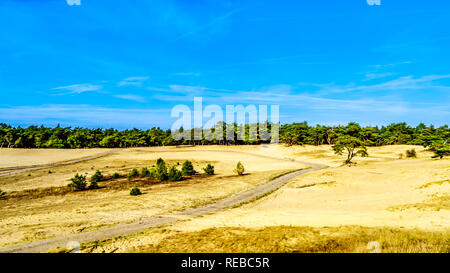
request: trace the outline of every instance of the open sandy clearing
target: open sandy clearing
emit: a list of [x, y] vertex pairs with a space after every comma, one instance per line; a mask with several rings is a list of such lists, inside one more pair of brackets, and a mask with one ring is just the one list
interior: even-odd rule
[[[349, 239], [354, 232], [359, 236], [355, 243], [344, 248], [330, 248], [329, 251], [360, 251], [367, 238], [383, 239], [386, 234], [399, 234], [386, 240], [388, 246], [392, 241], [391, 251], [445, 251], [449, 227], [449, 194], [450, 160], [432, 160], [429, 153], [420, 147], [404, 146], [373, 147], [369, 149], [370, 158], [355, 158], [358, 164], [352, 167], [342, 166], [343, 157], [334, 155], [329, 146], [280, 147], [243, 146], [165, 147], [128, 149], [91, 161], [52, 168], [52, 173], [41, 171], [31, 172], [0, 179], [0, 188], [19, 189], [32, 189], [51, 186], [64, 186], [75, 171], [91, 174], [98, 168], [110, 175], [115, 170], [125, 174], [133, 167], [152, 166], [158, 157], [163, 157], [171, 165], [188, 158], [193, 160], [196, 170], [210, 162], [216, 166], [216, 176], [204, 178], [199, 177], [174, 184], [150, 185], [138, 199], [129, 196], [126, 190], [100, 190], [75, 195], [53, 196], [9, 204], [1, 209], [7, 219], [0, 221], [0, 228], [9, 239], [3, 241], [3, 246], [10, 245], [11, 240], [16, 243], [34, 241], [62, 234], [67, 235], [132, 222], [154, 216], [168, 217], [173, 212], [192, 207], [204, 205], [256, 187], [278, 174], [305, 166], [297, 161], [324, 162], [332, 167], [304, 175], [272, 194], [248, 204], [159, 228], [153, 228], [141, 233], [99, 243], [89, 244], [85, 251], [190, 251], [180, 247], [184, 239], [213, 234], [214, 230], [233, 240], [262, 233], [261, 241], [270, 240], [273, 230], [282, 230], [285, 224], [297, 229], [308, 229], [314, 234], [329, 234], [329, 241], [311, 235], [290, 239], [304, 243], [294, 244], [296, 250], [319, 251], [315, 247], [321, 242], [326, 244]], [[237, 177], [231, 172], [237, 161], [242, 161], [251, 175]], [[418, 153], [418, 159], [400, 159], [398, 154], [414, 147]], [[409, 236], [417, 237], [421, 245], [402, 246], [402, 241]], [[341, 227], [348, 233], [325, 230], [324, 226]], [[221, 251], [220, 246], [226, 242], [217, 241], [217, 245], [208, 250]], [[420, 231], [402, 232], [403, 228], [418, 228]], [[180, 242], [172, 249], [166, 248], [174, 242]], [[253, 252], [262, 248], [256, 244]], [[347, 225], [364, 226], [357, 229]], [[178, 219], [190, 218], [181, 214]], [[292, 244], [288, 242], [285, 246], [289, 249]], [[242, 234], [234, 239], [233, 234]], [[423, 233], [424, 229], [434, 233]], [[313, 247], [305, 248], [310, 242]]]
[[[450, 178], [450, 160], [401, 160], [393, 162], [374, 163], [352, 167], [336, 167], [310, 173], [300, 177], [272, 195], [251, 204], [192, 221], [182, 226], [180, 230], [196, 230], [212, 227], [230, 226], [247, 227], [258, 227], [282, 225], [311, 226], [319, 227], [324, 226], [355, 225], [418, 228], [430, 230], [439, 230], [450, 228], [450, 211], [449, 205], [450, 183], [443, 183]], [[433, 184], [427, 187], [422, 186], [434, 182], [444, 182]], [[419, 205], [423, 203], [430, 205], [424, 206]]]
[[111, 149], [103, 149], [99, 148], [91, 149], [33, 149], [7, 148], [0, 148], [0, 171], [5, 170], [29, 166], [41, 165], [66, 161], [91, 156], [109, 151]]
[[[253, 188], [267, 182], [270, 178], [290, 170], [307, 167], [303, 164], [280, 158], [248, 154], [238, 151], [222, 152], [218, 150], [206, 151], [195, 151], [189, 149], [170, 147], [165, 148], [130, 149], [89, 161], [68, 165], [55, 167], [48, 170], [40, 170], [0, 178], [0, 187], [8, 192], [41, 189], [47, 187], [64, 187], [75, 172], [92, 174], [97, 168], [108, 174], [117, 171], [124, 174], [134, 167], [153, 166], [157, 158], [162, 157], [171, 165], [181, 163], [186, 159], [193, 160], [195, 168], [199, 170], [208, 163], [214, 163], [217, 175], [209, 177], [196, 177], [180, 182], [142, 185], [143, 195], [138, 197], [129, 196], [129, 188], [109, 190], [105, 189], [66, 194], [62, 196], [51, 196], [5, 200], [0, 200], [0, 212], [2, 216], [0, 223], [0, 245], [4, 246], [97, 229], [135, 221], [213, 202]], [[249, 175], [237, 176], [232, 172], [238, 160], [243, 162]]]
[[[127, 251], [157, 244], [165, 237], [175, 235], [181, 237], [197, 236], [204, 231], [210, 229], [244, 228], [259, 229], [284, 226], [305, 227], [317, 227], [319, 233], [322, 227], [340, 227], [346, 225], [355, 225], [375, 228], [367, 231], [384, 234], [384, 227], [403, 229], [418, 229], [422, 231], [437, 232], [438, 237], [448, 241], [450, 226], [450, 159], [436, 160], [428, 158], [429, 153], [417, 147], [418, 159], [398, 159], [398, 150], [405, 151], [409, 146], [373, 147], [371, 155], [376, 155], [360, 161], [358, 157], [356, 166], [337, 166], [305, 174], [272, 194], [249, 204], [164, 227], [166, 231], [161, 233], [161, 229], [154, 229], [142, 234], [108, 242], [87, 251]], [[329, 153], [325, 158], [326, 162], [332, 162], [337, 157]], [[304, 150], [298, 158], [304, 159], [312, 156]], [[161, 251], [167, 251], [166, 246], [173, 242], [168, 239], [161, 247]], [[234, 232], [250, 235], [253, 230], [239, 231]], [[319, 147], [318, 152], [326, 154], [326, 147]], [[300, 151], [311, 147], [294, 147]], [[158, 251], [152, 247], [144, 251]], [[292, 153], [284, 153], [288, 158]], [[404, 234], [403, 240], [410, 235]], [[212, 231], [203, 234], [213, 234]]]

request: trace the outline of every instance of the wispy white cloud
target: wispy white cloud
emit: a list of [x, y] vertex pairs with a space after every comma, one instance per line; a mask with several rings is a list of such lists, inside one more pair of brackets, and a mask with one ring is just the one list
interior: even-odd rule
[[396, 73], [391, 72], [388, 72], [384, 73], [366, 73], [365, 75], [365, 79], [363, 80], [371, 80], [383, 78], [395, 75]]
[[150, 78], [148, 77], [128, 77], [118, 83], [119, 86], [141, 86], [143, 83], [144, 82]]
[[171, 85], [169, 86], [172, 91], [180, 93], [195, 94], [200, 94], [206, 90], [206, 88], [201, 86], [193, 86], [175, 85]]
[[67, 94], [78, 94], [91, 91], [97, 91], [101, 90], [103, 86], [101, 85], [96, 85], [88, 83], [86, 84], [80, 84], [65, 86], [60, 87], [52, 88], [52, 90], [62, 90], [67, 91], [59, 94], [56, 95]]
[[399, 62], [383, 64], [369, 65], [369, 67], [371, 67], [379, 69], [379, 68], [392, 67], [400, 65], [412, 64], [414, 62], [410, 61], [402, 61], [404, 62]]
[[[403, 115], [414, 112], [427, 113], [439, 113], [447, 115], [450, 113], [450, 106], [444, 103], [426, 103], [410, 101], [406, 101], [400, 97], [390, 96], [381, 96], [377, 94], [371, 97], [345, 99], [339, 98], [334, 98], [330, 95], [337, 92], [347, 92], [355, 90], [379, 89], [403, 89], [408, 88], [420, 89], [431, 81], [441, 79], [445, 79], [450, 76], [442, 75], [434, 75], [417, 78], [409, 77], [401, 78], [376, 85], [351, 85], [342, 87], [331, 85], [316, 85], [325, 91], [314, 94], [315, 95], [302, 92], [295, 86], [285, 84], [275, 85], [253, 90], [239, 90], [219, 89], [195, 86], [171, 86], [171, 90], [178, 92], [172, 94], [158, 94], [154, 95], [155, 98], [163, 101], [174, 102], [191, 102], [194, 96], [202, 96], [205, 103], [218, 104], [278, 104], [283, 107], [297, 108], [301, 111], [311, 110], [323, 112], [331, 111], [344, 112], [355, 114], [356, 112], [365, 113], [390, 113], [394, 115]], [[225, 90], [228, 92], [218, 91], [220, 90]]]
[[337, 93], [355, 92], [388, 91], [422, 90], [438, 90], [442, 91], [446, 90], [450, 90], [450, 86], [438, 82], [438, 81], [448, 79], [450, 78], [450, 74], [448, 75], [429, 75], [420, 77], [408, 76], [399, 77], [395, 79], [371, 85], [351, 83], [343, 85], [337, 85], [333, 83], [323, 84], [316, 84], [300, 83], [300, 85], [306, 86], [310, 86], [320, 89], [317, 93], [323, 95]]
[[122, 99], [135, 101], [138, 102], [146, 102], [146, 99], [143, 97], [138, 95], [128, 94], [123, 94], [121, 95], [115, 95], [114, 97]]

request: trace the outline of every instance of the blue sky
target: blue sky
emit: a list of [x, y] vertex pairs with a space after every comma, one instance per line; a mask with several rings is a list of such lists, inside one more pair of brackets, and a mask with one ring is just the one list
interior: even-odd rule
[[308, 121], [312, 124], [344, 124], [353, 121], [366, 125], [382, 125], [405, 121], [414, 126], [420, 122], [437, 125], [448, 124], [450, 119], [450, 1], [382, 0], [380, 6], [369, 6], [365, 0], [338, 1], [219, 1], [81, 0], [81, 6], [69, 6], [65, 0], [1, 0], [0, 7], [0, 122], [24, 126], [31, 125], [101, 127], [130, 128], [169, 127], [176, 119], [170, 117], [171, 108], [180, 103], [193, 107], [193, 96], [202, 96], [205, 104], [279, 104], [281, 123]]

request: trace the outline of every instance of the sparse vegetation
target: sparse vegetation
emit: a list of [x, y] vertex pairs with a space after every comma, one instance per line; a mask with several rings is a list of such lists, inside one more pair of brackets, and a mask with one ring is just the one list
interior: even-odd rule
[[[2, 178], [2, 188], [9, 192], [0, 202], [4, 205], [5, 224], [17, 223], [20, 229], [14, 232], [14, 238], [0, 240], [0, 244], [19, 243], [22, 231], [38, 238], [40, 232], [56, 237], [63, 231], [68, 234], [74, 231], [71, 227], [83, 218], [84, 223], [79, 229], [91, 230], [109, 220], [112, 207], [107, 205], [114, 201], [114, 222], [123, 223], [137, 220], [140, 215], [163, 215], [193, 207], [200, 207], [231, 196], [236, 193], [252, 189], [288, 170], [300, 167], [299, 159], [309, 161], [310, 156], [318, 162], [335, 164], [341, 160], [329, 147], [293, 147], [288, 149], [282, 146], [261, 158], [256, 157], [263, 154], [256, 146], [246, 147], [222, 147], [195, 148], [189, 147], [162, 147], [156, 148], [126, 149], [112, 156], [67, 166], [52, 166], [53, 175], [47, 174], [48, 169], [28, 171]], [[398, 154], [414, 147], [421, 157], [429, 152], [417, 146], [371, 147], [369, 152], [374, 155], [373, 160], [368, 160], [356, 168], [335, 167], [309, 174], [287, 187], [288, 196], [281, 192], [267, 196], [261, 200], [261, 209], [268, 212], [261, 218], [256, 211], [242, 207], [242, 222], [233, 215], [227, 215], [217, 218], [206, 216], [199, 222], [204, 228], [213, 227], [218, 221], [237, 225], [246, 221], [251, 222], [253, 226], [263, 226], [275, 222], [293, 226], [302, 225], [301, 220], [295, 220], [295, 209], [281, 216], [269, 209], [275, 204], [280, 204], [279, 208], [283, 209], [284, 204], [295, 204], [295, 194], [289, 195], [289, 191], [293, 192], [298, 191], [304, 197], [298, 207], [316, 209], [313, 201], [302, 201], [310, 198], [309, 189], [297, 189], [315, 183], [319, 184], [332, 181], [339, 181], [329, 187], [316, 187], [314, 191], [324, 191], [324, 198], [317, 200], [330, 200], [330, 204], [339, 204], [339, 200], [333, 200], [333, 194], [340, 192], [338, 199], [353, 198], [345, 191], [339, 192], [350, 183], [361, 186], [361, 194], [354, 197], [366, 201], [364, 194], [371, 195], [372, 185], [378, 188], [376, 181], [395, 181], [396, 189], [404, 194], [403, 202], [397, 202], [394, 194], [386, 196], [380, 209], [386, 213], [386, 208], [402, 204], [414, 204], [426, 199], [425, 194], [438, 192], [441, 196], [435, 198], [433, 206], [429, 201], [425, 210], [408, 210], [411, 216], [423, 214], [424, 222], [394, 217], [376, 220], [382, 225], [429, 227], [432, 220], [436, 228], [445, 227], [444, 197], [442, 193], [448, 189], [447, 184], [434, 183], [425, 190], [417, 190], [420, 186], [432, 181], [448, 179], [448, 160], [412, 160], [394, 161]], [[165, 159], [165, 163], [168, 170], [168, 180], [172, 181], [173, 165], [180, 171], [185, 158], [191, 160], [195, 169], [203, 174], [209, 162], [221, 174], [217, 176], [200, 175], [192, 177], [182, 177], [187, 180], [183, 182], [158, 183], [156, 179], [137, 178], [130, 182], [126, 181], [127, 173], [135, 167], [140, 175], [144, 166], [151, 172], [156, 171], [156, 160], [159, 156]], [[78, 172], [84, 175], [88, 171], [87, 182], [98, 168], [106, 178], [97, 184], [102, 189], [90, 192], [73, 192], [67, 185], [70, 181], [64, 180]], [[231, 156], [237, 156], [237, 160], [247, 166], [245, 174], [251, 171], [251, 175], [237, 176], [232, 175], [237, 162], [230, 161]], [[355, 212], [349, 210], [349, 218], [352, 223], [367, 225], [366, 219], [358, 220], [358, 213], [361, 208], [355, 200]], [[65, 199], [73, 202], [60, 204], [57, 212], [42, 209], [42, 204]], [[311, 220], [315, 226], [334, 226], [328, 216]], [[48, 213], [52, 213], [52, 224], [35, 227], [33, 223], [47, 220]], [[139, 196], [128, 195], [133, 187], [137, 187], [143, 195]], [[295, 242], [287, 243], [283, 241], [279, 245], [282, 250], [286, 245], [303, 246]], [[391, 185], [377, 183], [383, 186], [383, 190], [393, 192]], [[28, 209], [30, 215], [20, 215], [23, 209]], [[123, 248], [135, 245], [125, 240]], [[397, 217], [403, 212], [388, 212]], [[41, 153], [41, 151], [26, 150], [27, 153]], [[137, 207], [135, 201], [141, 202], [146, 205]], [[289, 237], [285, 240], [301, 240], [296, 237]], [[275, 158], [294, 159], [299, 161], [280, 160]], [[215, 151], [205, 156], [204, 150]], [[356, 181], [361, 174], [365, 175], [361, 181]], [[137, 210], [131, 215], [126, 214], [132, 209]], [[242, 150], [250, 155], [235, 153]], [[113, 180], [115, 170], [119, 179]], [[159, 241], [154, 241], [154, 246], [159, 247]], [[342, 224], [348, 223], [347, 219], [343, 219]], [[413, 189], [418, 195], [410, 194]], [[224, 153], [225, 149], [234, 153]], [[369, 198], [367, 204], [373, 204]], [[323, 215], [331, 215], [324, 211]], [[317, 204], [318, 212], [321, 206]], [[441, 212], [434, 212], [441, 208]], [[83, 207], [79, 208], [81, 202]]]
[[234, 172], [238, 174], [239, 175], [243, 175], [245, 171], [245, 169], [242, 163], [240, 162], [238, 162], [235, 169], [234, 168]]
[[192, 175], [196, 174], [196, 170], [195, 172], [192, 162], [188, 160], [187, 160], [183, 163], [182, 168], [182, 170], [181, 171], [183, 175]]
[[0, 189], [0, 198], [5, 196], [6, 194], [6, 192], [5, 192]]
[[120, 174], [116, 172], [112, 174], [111, 178], [114, 179], [120, 178]]
[[450, 194], [446, 193], [442, 194], [434, 194], [427, 199], [422, 202], [415, 203], [396, 206], [389, 207], [388, 210], [392, 211], [396, 211], [397, 210], [401, 211], [409, 209], [425, 210], [438, 211], [442, 209], [449, 210], [450, 208]]
[[214, 175], [214, 166], [210, 164], [208, 164], [204, 169], [203, 167], [204, 172], [209, 175]]
[[140, 195], [142, 194], [139, 188], [135, 187], [133, 187], [130, 191], [130, 195], [135, 196]]
[[81, 175], [77, 173], [76, 173], [74, 177], [72, 178], [71, 179], [72, 182], [68, 185], [73, 191], [78, 191], [85, 190], [87, 186], [86, 176], [85, 175]]
[[407, 150], [406, 153], [406, 157], [409, 158], [417, 158], [417, 154], [415, 149], [409, 149], [411, 150]]

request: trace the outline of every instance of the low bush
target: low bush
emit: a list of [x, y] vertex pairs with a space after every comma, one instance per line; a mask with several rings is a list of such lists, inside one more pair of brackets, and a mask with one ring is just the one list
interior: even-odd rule
[[236, 167], [234, 171], [236, 173], [239, 175], [243, 175], [245, 171], [245, 169], [242, 163], [240, 162], [238, 162]]
[[91, 189], [99, 189], [98, 182], [103, 180], [104, 178], [104, 177], [100, 171], [98, 170], [94, 173], [95, 174], [91, 176], [90, 180], [90, 184], [88, 188]]
[[209, 175], [214, 175], [214, 166], [210, 164], [208, 164], [204, 169], [203, 167], [204, 172]]
[[129, 180], [131, 180], [139, 176], [138, 170], [135, 168], [134, 168], [128, 173], [127, 178]]
[[6, 192], [5, 192], [0, 189], [0, 198], [5, 196], [6, 194]]
[[99, 188], [98, 183], [97, 181], [91, 181], [89, 186], [88, 189], [97, 189]]
[[130, 195], [135, 196], [140, 195], [142, 194], [139, 188], [135, 187], [133, 187], [130, 191]]
[[95, 182], [95, 183], [100, 181], [104, 179], [104, 177], [100, 171], [98, 170], [93, 174], [95, 175], [92, 175], [90, 179], [91, 183], [94, 182]]
[[196, 171], [194, 169], [192, 162], [188, 160], [187, 160], [183, 163], [182, 167], [182, 171], [181, 169], [183, 175], [192, 175], [196, 173]]
[[72, 190], [77, 191], [85, 190], [87, 185], [86, 177], [85, 175], [81, 175], [77, 173], [76, 173], [74, 177], [72, 178], [71, 179], [72, 182], [68, 185]]
[[140, 173], [140, 177], [148, 177], [150, 176], [150, 172], [147, 167], [143, 167], [142, 169], [141, 167]]
[[178, 181], [182, 180], [182, 175], [181, 171], [179, 171], [175, 166], [171, 166], [168, 173], [168, 181]]
[[116, 172], [112, 174], [111, 178], [114, 179], [120, 178], [120, 174]]
[[409, 158], [417, 158], [417, 154], [415, 150], [416, 149], [410, 149], [412, 150], [407, 150], [406, 153], [406, 157]]

